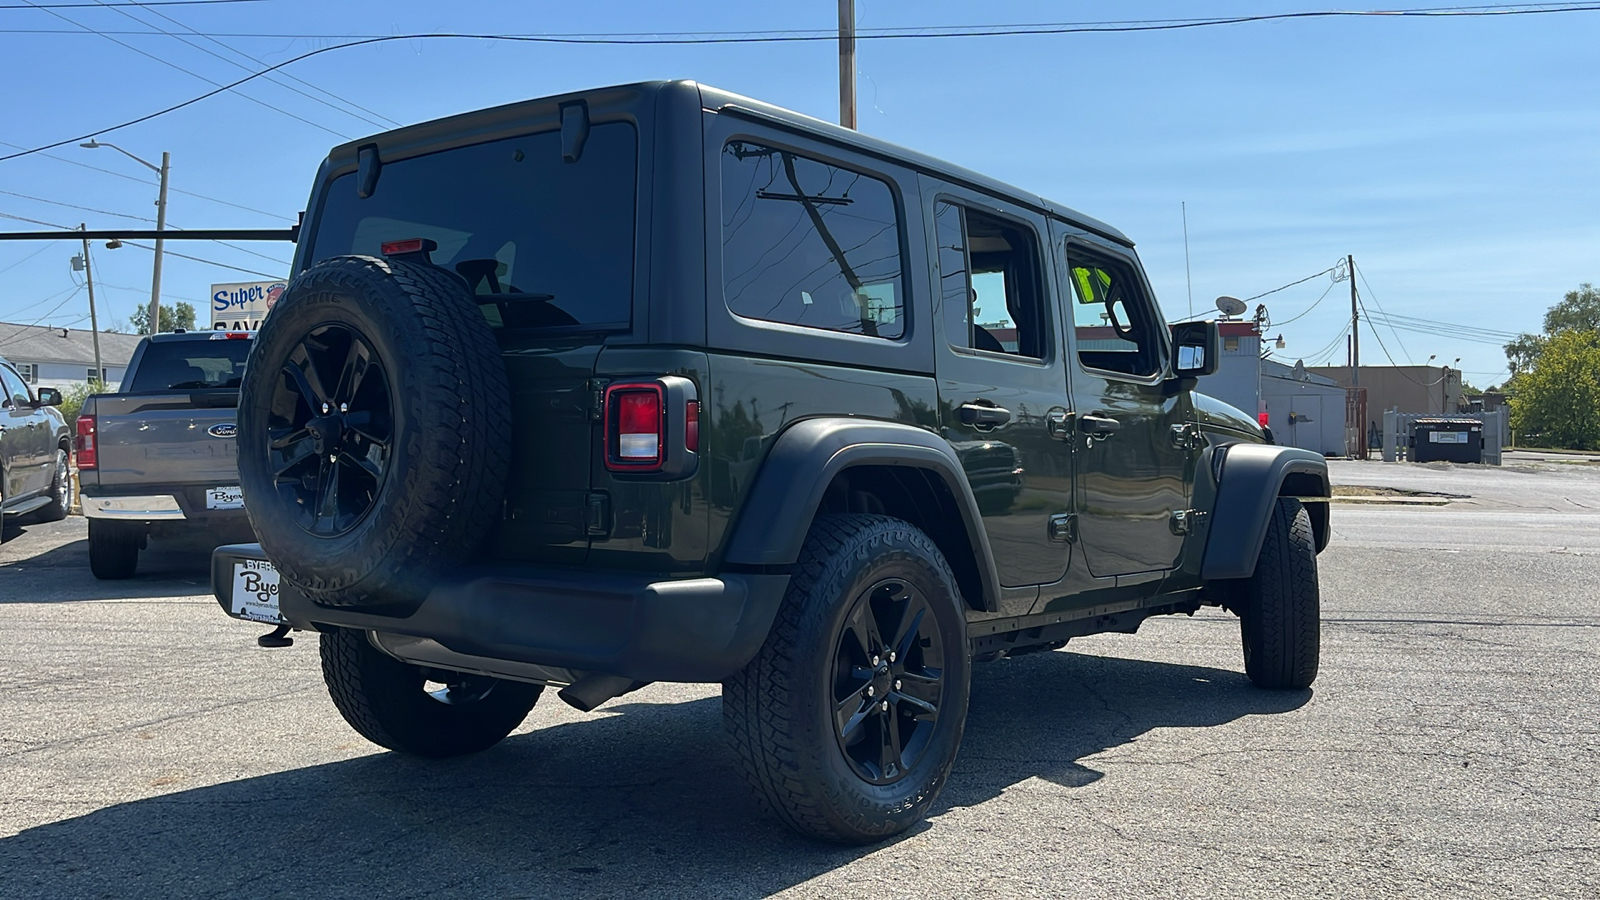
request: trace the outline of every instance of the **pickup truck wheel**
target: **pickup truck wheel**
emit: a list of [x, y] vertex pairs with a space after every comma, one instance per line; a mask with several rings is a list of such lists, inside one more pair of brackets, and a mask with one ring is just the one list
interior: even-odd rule
[[143, 539], [142, 526], [132, 523], [91, 519], [88, 524], [89, 559], [92, 573], [96, 578], [104, 580], [117, 580], [132, 577], [136, 572], [141, 543]]
[[1320, 645], [1320, 605], [1315, 544], [1310, 518], [1298, 499], [1278, 498], [1270, 521], [1253, 577], [1245, 585], [1244, 600], [1239, 611], [1246, 674], [1256, 686], [1271, 689], [1303, 689], [1310, 686], [1318, 673]]
[[[444, 758], [482, 751], [501, 741], [523, 721], [543, 691], [540, 686], [476, 675], [434, 672], [399, 661], [376, 648], [362, 630], [334, 629], [320, 634], [320, 654], [324, 678], [333, 701], [344, 719], [360, 734], [376, 744], [392, 750], [430, 758]], [[430, 678], [450, 678], [437, 688], [429, 690]]]
[[744, 772], [760, 803], [797, 832], [820, 839], [855, 844], [876, 842], [905, 830], [923, 818], [947, 779], [962, 738], [969, 694], [970, 658], [963, 603], [946, 560], [928, 536], [904, 521], [883, 515], [823, 515], [813, 524], [772, 631], [755, 658], [723, 686], [723, 721]]
[[60, 521], [66, 518], [72, 508], [72, 482], [67, 451], [58, 449], [56, 453], [56, 462], [48, 496], [51, 502], [37, 512], [37, 521], [44, 522]]
[[462, 281], [447, 270], [416, 263], [368, 257], [336, 257], [317, 264], [293, 280], [258, 333], [240, 395], [238, 434], [240, 480], [249, 517], [265, 551], [284, 578], [315, 603], [405, 614], [417, 608], [443, 568], [476, 556], [497, 520], [510, 465], [511, 427], [506, 375], [494, 335]]

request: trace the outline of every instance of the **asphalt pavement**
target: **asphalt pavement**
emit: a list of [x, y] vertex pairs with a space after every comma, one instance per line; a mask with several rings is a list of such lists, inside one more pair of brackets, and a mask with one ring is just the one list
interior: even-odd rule
[[582, 715], [547, 695], [515, 736], [477, 757], [430, 763], [379, 751], [344, 725], [323, 691], [312, 636], [280, 651], [256, 647], [257, 627], [225, 618], [208, 594], [204, 557], [155, 550], [130, 582], [97, 582], [87, 572], [83, 519], [6, 531], [0, 553], [0, 849], [0, 897], [961, 897], [1600, 897], [1600, 527], [1600, 468], [1534, 461], [1502, 468], [1335, 462], [1335, 481], [1453, 495], [1444, 507], [1335, 506], [1333, 543], [1320, 559], [1324, 622], [1322, 671], [1312, 692], [1256, 691], [1242, 676], [1236, 620], [1224, 612], [1150, 620], [1138, 634], [1075, 639], [1067, 649], [977, 667], [961, 759], [927, 824], [874, 848], [832, 848], [795, 837], [756, 810], [723, 744], [715, 686], [654, 685]]

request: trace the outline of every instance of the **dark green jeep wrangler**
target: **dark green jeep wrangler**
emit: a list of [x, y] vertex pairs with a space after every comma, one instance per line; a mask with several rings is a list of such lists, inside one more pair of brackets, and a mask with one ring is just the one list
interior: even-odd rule
[[214, 557], [214, 591], [230, 615], [282, 625], [262, 641], [281, 644], [288, 628], [320, 631], [322, 668], [336, 707], [357, 731], [386, 748], [434, 757], [485, 750], [519, 725], [546, 685], [583, 710], [653, 681], [720, 682], [731, 745], [760, 802], [801, 833], [850, 843], [881, 840], [918, 822], [944, 786], [962, 738], [972, 662], [1061, 646], [1071, 637], [1136, 629], [1145, 618], [1221, 605], [1240, 615], [1246, 673], [1263, 688], [1305, 689], [1318, 671], [1319, 621], [1316, 553], [1328, 543], [1328, 472], [1320, 456], [1269, 444], [1251, 418], [1194, 391], [1220, 355], [1214, 323], [1165, 324], [1130, 241], [1113, 227], [982, 176], [804, 116], [691, 82], [623, 86], [514, 104], [397, 130], [335, 148], [319, 171], [299, 240], [292, 284], [261, 328], [241, 394], [238, 441], [242, 493], [261, 544], [224, 547]]

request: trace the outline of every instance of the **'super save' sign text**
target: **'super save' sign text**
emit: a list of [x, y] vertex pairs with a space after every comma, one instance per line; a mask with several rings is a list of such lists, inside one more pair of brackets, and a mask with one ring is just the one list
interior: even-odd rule
[[215, 284], [211, 285], [211, 326], [213, 330], [256, 330], [286, 288], [286, 282], [279, 281]]

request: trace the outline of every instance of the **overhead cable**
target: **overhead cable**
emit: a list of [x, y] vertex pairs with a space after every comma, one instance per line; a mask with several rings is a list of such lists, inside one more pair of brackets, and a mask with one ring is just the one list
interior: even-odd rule
[[[436, 32], [401, 35], [376, 35], [311, 50], [171, 106], [113, 125], [0, 157], [0, 162], [113, 132], [187, 107], [304, 60], [333, 51], [386, 42], [443, 39], [481, 40], [555, 44], [643, 45], [780, 43], [833, 41], [837, 38], [831, 33], [798, 34], [773, 36], [675, 37], [570, 37]], [[858, 34], [859, 40], [918, 39], [1004, 36], [1009, 35], [1161, 31], [1289, 19], [1374, 16], [1397, 17], [1461, 17], [1514, 16], [1553, 13], [1600, 12], [1600, 2], [1536, 8], [1471, 8], [1461, 7], [1379, 11], [1322, 11], [1269, 14], [1135, 25], [1059, 25], [1033, 28], [1005, 27], [990, 29], [940, 30], [926, 28]]]
[[[229, 90], [233, 86], [222, 86], [219, 82], [123, 41], [71, 19], [51, 9], [35, 6], [50, 15], [77, 26], [87, 32], [96, 34], [116, 44], [163, 65], [213, 85], [217, 85]], [[240, 92], [234, 92], [238, 97], [302, 122], [340, 138], [349, 140], [350, 136], [325, 126], [267, 102]], [[247, 77], [252, 78], [266, 74], [264, 70]]]

